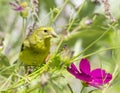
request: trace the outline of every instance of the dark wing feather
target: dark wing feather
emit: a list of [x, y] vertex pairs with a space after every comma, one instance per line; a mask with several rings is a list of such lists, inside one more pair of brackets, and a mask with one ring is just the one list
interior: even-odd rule
[[24, 49], [24, 44], [22, 44], [21, 49], [22, 52]]

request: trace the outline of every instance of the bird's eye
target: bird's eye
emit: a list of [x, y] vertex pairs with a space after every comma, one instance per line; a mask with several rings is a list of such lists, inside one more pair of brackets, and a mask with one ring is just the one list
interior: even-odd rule
[[44, 30], [44, 32], [49, 32], [46, 30]]

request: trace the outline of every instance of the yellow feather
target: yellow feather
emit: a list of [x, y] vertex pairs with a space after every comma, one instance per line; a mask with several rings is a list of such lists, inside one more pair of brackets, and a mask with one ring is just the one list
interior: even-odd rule
[[56, 35], [52, 27], [41, 27], [37, 29], [30, 35], [24, 40], [21, 51], [19, 57], [22, 62], [27, 65], [38, 65], [42, 64], [45, 60], [45, 59], [49, 53], [50, 49], [50, 40], [52, 37], [56, 37]]

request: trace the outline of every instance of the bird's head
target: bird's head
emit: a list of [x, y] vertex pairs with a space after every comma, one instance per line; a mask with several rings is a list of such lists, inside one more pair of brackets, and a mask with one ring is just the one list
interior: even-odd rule
[[55, 37], [56, 39], [57, 35], [56, 33], [55, 33], [53, 28], [51, 27], [41, 27], [37, 29], [36, 30], [37, 35], [45, 39]]

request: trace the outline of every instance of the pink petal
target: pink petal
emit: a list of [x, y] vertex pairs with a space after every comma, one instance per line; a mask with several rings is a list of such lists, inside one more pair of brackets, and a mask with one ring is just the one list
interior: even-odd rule
[[104, 81], [105, 84], [109, 82], [112, 78], [112, 76], [109, 72], [106, 76], [105, 80]]
[[67, 67], [67, 70], [78, 79], [82, 80], [86, 82], [90, 82], [92, 79], [90, 75], [84, 73], [80, 73], [75, 65], [72, 63], [71, 66], [71, 68]]
[[71, 68], [75, 71], [79, 72], [77, 68], [74, 64], [75, 63], [71, 63]]
[[83, 73], [80, 73], [76, 75], [76, 79], [77, 78], [83, 81], [88, 82], [92, 81], [92, 79], [90, 75], [87, 75]]
[[24, 8], [20, 6], [18, 7], [17, 7], [13, 10], [18, 11], [23, 11], [24, 9]]
[[106, 75], [106, 74], [105, 70], [103, 70], [99, 68], [95, 69], [91, 72], [92, 79], [93, 77], [93, 82], [95, 82], [97, 84], [102, 85], [104, 83], [104, 79]]
[[88, 84], [92, 86], [97, 88], [102, 89], [102, 85], [103, 85], [107, 83], [112, 79], [112, 75], [108, 73], [107, 75], [106, 73], [106, 79], [103, 79], [95, 78], [91, 81], [93, 82], [88, 82]]
[[93, 70], [92, 69], [91, 76], [93, 76], [95, 78], [102, 78], [106, 76], [106, 74], [105, 70], [100, 69], [102, 68], [98, 68]]
[[89, 76], [90, 72], [90, 64], [88, 60], [87, 59], [83, 59], [80, 61], [79, 68], [82, 74], [83, 73], [88, 74]]
[[67, 67], [67, 69], [72, 75], [76, 76], [79, 72], [75, 65], [72, 63], [71, 66], [71, 68]]
[[112, 75], [108, 73], [106, 73], [106, 71], [99, 68], [96, 69], [95, 69], [91, 72], [91, 76], [93, 79], [92, 83], [94, 83], [98, 85], [102, 85], [107, 83], [112, 79]]
[[9, 2], [10, 5], [14, 7], [15, 7], [19, 6], [17, 4], [13, 2]]

